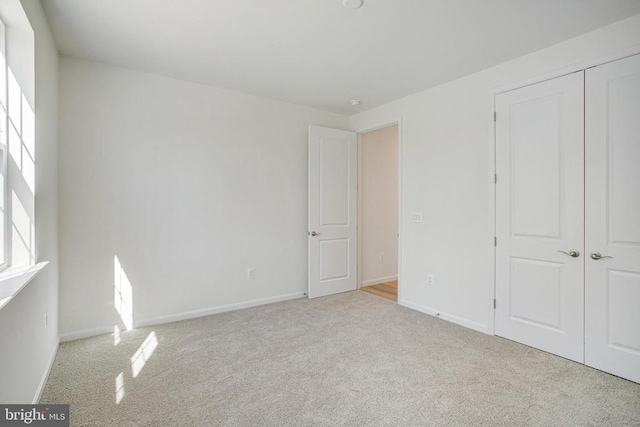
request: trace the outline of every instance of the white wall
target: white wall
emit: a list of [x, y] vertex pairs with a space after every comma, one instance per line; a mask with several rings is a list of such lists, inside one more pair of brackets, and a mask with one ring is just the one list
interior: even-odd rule
[[[364, 128], [369, 124], [402, 116], [402, 198], [401, 249], [402, 255], [401, 286], [402, 304], [487, 332], [493, 330], [493, 300], [492, 257], [493, 250], [492, 185], [492, 137], [493, 91], [499, 87], [516, 84], [587, 61], [599, 59], [623, 51], [640, 50], [640, 14], [631, 18], [535, 53], [351, 117], [349, 122], [354, 129]], [[424, 212], [424, 223], [411, 223], [409, 217], [411, 211]], [[435, 274], [435, 286], [426, 286], [427, 273]]]
[[[349, 120], [343, 116], [205, 86], [61, 56], [60, 73], [60, 246], [61, 257], [60, 330], [64, 340], [113, 330], [114, 325], [125, 326], [114, 306], [114, 255], [120, 263], [133, 292], [133, 325], [194, 315], [196, 311], [259, 300], [302, 296], [307, 284], [307, 162], [309, 124], [346, 129]], [[255, 279], [246, 279], [246, 268], [255, 267]]]
[[[35, 232], [36, 261], [50, 261], [49, 265], [11, 301], [0, 312], [0, 403], [30, 403], [37, 397], [58, 345], [58, 305], [57, 162], [58, 57], [58, 53], [39, 1], [23, 0], [22, 4], [35, 35], [35, 86], [26, 79], [21, 82], [26, 98], [35, 106], [35, 184], [37, 201], [33, 207], [33, 195], [22, 199], [26, 210], [32, 218], [34, 210], [37, 221]], [[26, 188], [14, 188], [18, 192], [30, 193]], [[48, 327], [45, 328], [45, 312], [48, 317]], [[14, 184], [19, 185], [19, 180], [14, 179]], [[33, 76], [33, 70], [25, 74]]]
[[387, 126], [361, 135], [360, 152], [360, 183], [359, 187], [361, 208], [360, 219], [361, 239], [360, 246], [361, 250], [360, 259], [361, 263], [360, 278], [361, 284], [365, 286], [384, 282], [396, 279], [398, 274], [398, 125]]

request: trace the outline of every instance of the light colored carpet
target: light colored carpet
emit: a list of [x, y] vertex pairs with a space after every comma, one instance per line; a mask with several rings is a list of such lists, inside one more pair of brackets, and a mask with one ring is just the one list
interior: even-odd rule
[[[360, 291], [312, 300], [301, 299], [122, 333], [120, 344], [114, 346], [114, 337], [108, 335], [62, 344], [41, 401], [45, 403], [70, 403], [72, 425], [99, 426], [309, 426], [542, 425], [640, 425], [640, 385], [501, 338], [488, 336], [403, 307]], [[142, 353], [137, 349], [146, 342]]]

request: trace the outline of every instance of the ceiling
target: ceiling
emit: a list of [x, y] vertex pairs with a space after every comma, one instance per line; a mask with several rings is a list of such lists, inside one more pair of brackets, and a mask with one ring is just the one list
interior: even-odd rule
[[[362, 9], [344, 9], [341, 0], [42, 0], [61, 53], [133, 69], [346, 114], [353, 114], [515, 58], [633, 15], [640, 13], [640, 0], [366, 0]], [[362, 105], [354, 107], [349, 102], [354, 98], [362, 100]]]

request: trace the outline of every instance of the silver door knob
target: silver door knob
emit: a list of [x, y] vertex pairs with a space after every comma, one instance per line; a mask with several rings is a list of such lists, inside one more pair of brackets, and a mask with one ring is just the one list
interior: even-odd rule
[[560, 250], [558, 250], [558, 252], [563, 253], [569, 256], [576, 258], [580, 256], [580, 252], [577, 250], [571, 250], [568, 252]]
[[314, 236], [318, 236], [322, 234], [323, 233], [318, 233], [314, 231], [310, 232], [310, 235], [316, 237]]
[[605, 258], [614, 258], [611, 256], [604, 256], [600, 253], [596, 251], [595, 251], [591, 253], [590, 256], [593, 260], [599, 260]]

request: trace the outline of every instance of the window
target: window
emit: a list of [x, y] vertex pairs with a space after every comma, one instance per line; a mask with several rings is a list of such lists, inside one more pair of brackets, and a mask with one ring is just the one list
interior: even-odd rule
[[0, 271], [12, 267], [21, 267], [35, 264], [35, 138], [34, 89], [34, 34], [24, 15], [23, 22], [0, 22]]
[[6, 269], [8, 266], [7, 254], [8, 250], [7, 228], [8, 222], [6, 194], [7, 196], [7, 139], [8, 119], [7, 108], [8, 104], [7, 87], [7, 68], [6, 59], [5, 25], [0, 20], [0, 270]]

